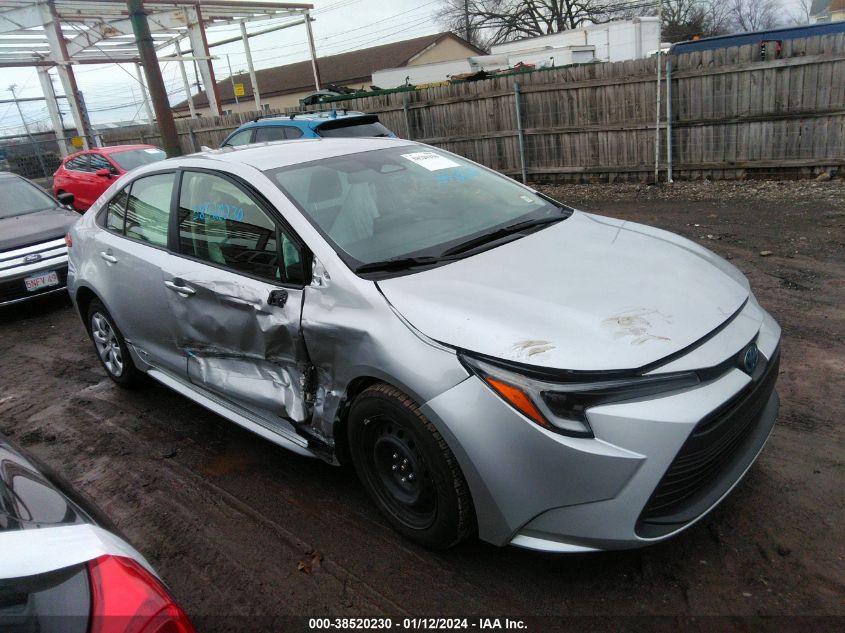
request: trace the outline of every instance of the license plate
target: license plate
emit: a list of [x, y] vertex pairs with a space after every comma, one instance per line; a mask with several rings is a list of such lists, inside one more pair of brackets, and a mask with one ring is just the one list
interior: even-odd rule
[[26, 278], [24, 280], [27, 291], [32, 292], [47, 287], [59, 285], [59, 279], [57, 273], [53, 271], [48, 272]]

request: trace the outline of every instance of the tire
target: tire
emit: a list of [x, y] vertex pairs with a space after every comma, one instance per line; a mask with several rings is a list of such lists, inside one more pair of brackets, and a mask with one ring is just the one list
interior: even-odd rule
[[94, 299], [89, 306], [87, 317], [88, 330], [100, 361], [108, 376], [118, 385], [129, 388], [137, 386], [142, 383], [143, 375], [135, 366], [130, 355], [124, 338], [115, 325], [113, 319], [104, 306], [99, 300]]
[[411, 398], [390, 385], [379, 383], [364, 390], [353, 403], [348, 416], [348, 433], [351, 456], [358, 476], [370, 496], [394, 529], [412, 541], [430, 549], [446, 549], [457, 544], [475, 532], [476, 525], [474, 508], [466, 481], [453, 454], [443, 438]]

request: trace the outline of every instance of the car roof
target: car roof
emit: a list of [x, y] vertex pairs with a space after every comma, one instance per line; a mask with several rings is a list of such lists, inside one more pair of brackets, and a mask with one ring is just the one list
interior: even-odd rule
[[[262, 171], [338, 156], [352, 154], [398, 146], [410, 146], [427, 147], [418, 143], [404, 139], [387, 137], [356, 137], [351, 138], [321, 138], [280, 141], [221, 148], [190, 155], [182, 158], [204, 158], [226, 162], [247, 164]], [[160, 167], [163, 163], [155, 163]]]
[[63, 161], [63, 162], [81, 155], [93, 153], [98, 153], [108, 155], [125, 151], [149, 149], [161, 149], [156, 146], [147, 144], [129, 144], [125, 145], [119, 145], [100, 147], [93, 147], [86, 150], [78, 151], [68, 155]]
[[105, 154], [109, 154], [132, 150], [151, 149], [160, 149], [156, 146], [148, 144], [128, 144], [126, 145], [117, 145], [104, 147], [92, 148], [87, 151], [94, 151]]
[[352, 120], [367, 117], [376, 117], [378, 116], [356, 111], [323, 111], [316, 112], [295, 113], [292, 119], [291, 115], [276, 116], [257, 119], [243, 124], [233, 132], [260, 127], [269, 127], [280, 126], [295, 127], [307, 129], [315, 129], [327, 122], [339, 120]]

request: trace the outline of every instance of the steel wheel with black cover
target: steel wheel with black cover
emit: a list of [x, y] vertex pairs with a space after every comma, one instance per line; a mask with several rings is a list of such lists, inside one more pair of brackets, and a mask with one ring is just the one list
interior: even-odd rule
[[453, 454], [443, 438], [410, 397], [390, 385], [379, 383], [364, 390], [355, 400], [349, 413], [348, 428], [350, 451], [358, 475], [368, 493], [394, 528], [405, 536], [426, 547], [442, 550], [457, 544], [475, 531], [475, 515], [467, 483]]

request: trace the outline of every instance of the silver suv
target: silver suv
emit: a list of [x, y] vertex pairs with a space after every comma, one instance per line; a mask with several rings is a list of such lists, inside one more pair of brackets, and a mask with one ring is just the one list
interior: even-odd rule
[[577, 211], [466, 159], [419, 143], [387, 138], [305, 140], [206, 152], [138, 169], [111, 187], [73, 229], [68, 287], [105, 369], [117, 384], [132, 385], [145, 374], [234, 422], [294, 452], [336, 464], [351, 461], [373, 501], [398, 531], [426, 547], [446, 548], [475, 533], [490, 543], [561, 552], [635, 547], [664, 539], [696, 522], [730, 492], [758, 456], [776, 421], [780, 328], [757, 302], [741, 272], [697, 244], [664, 231]]

